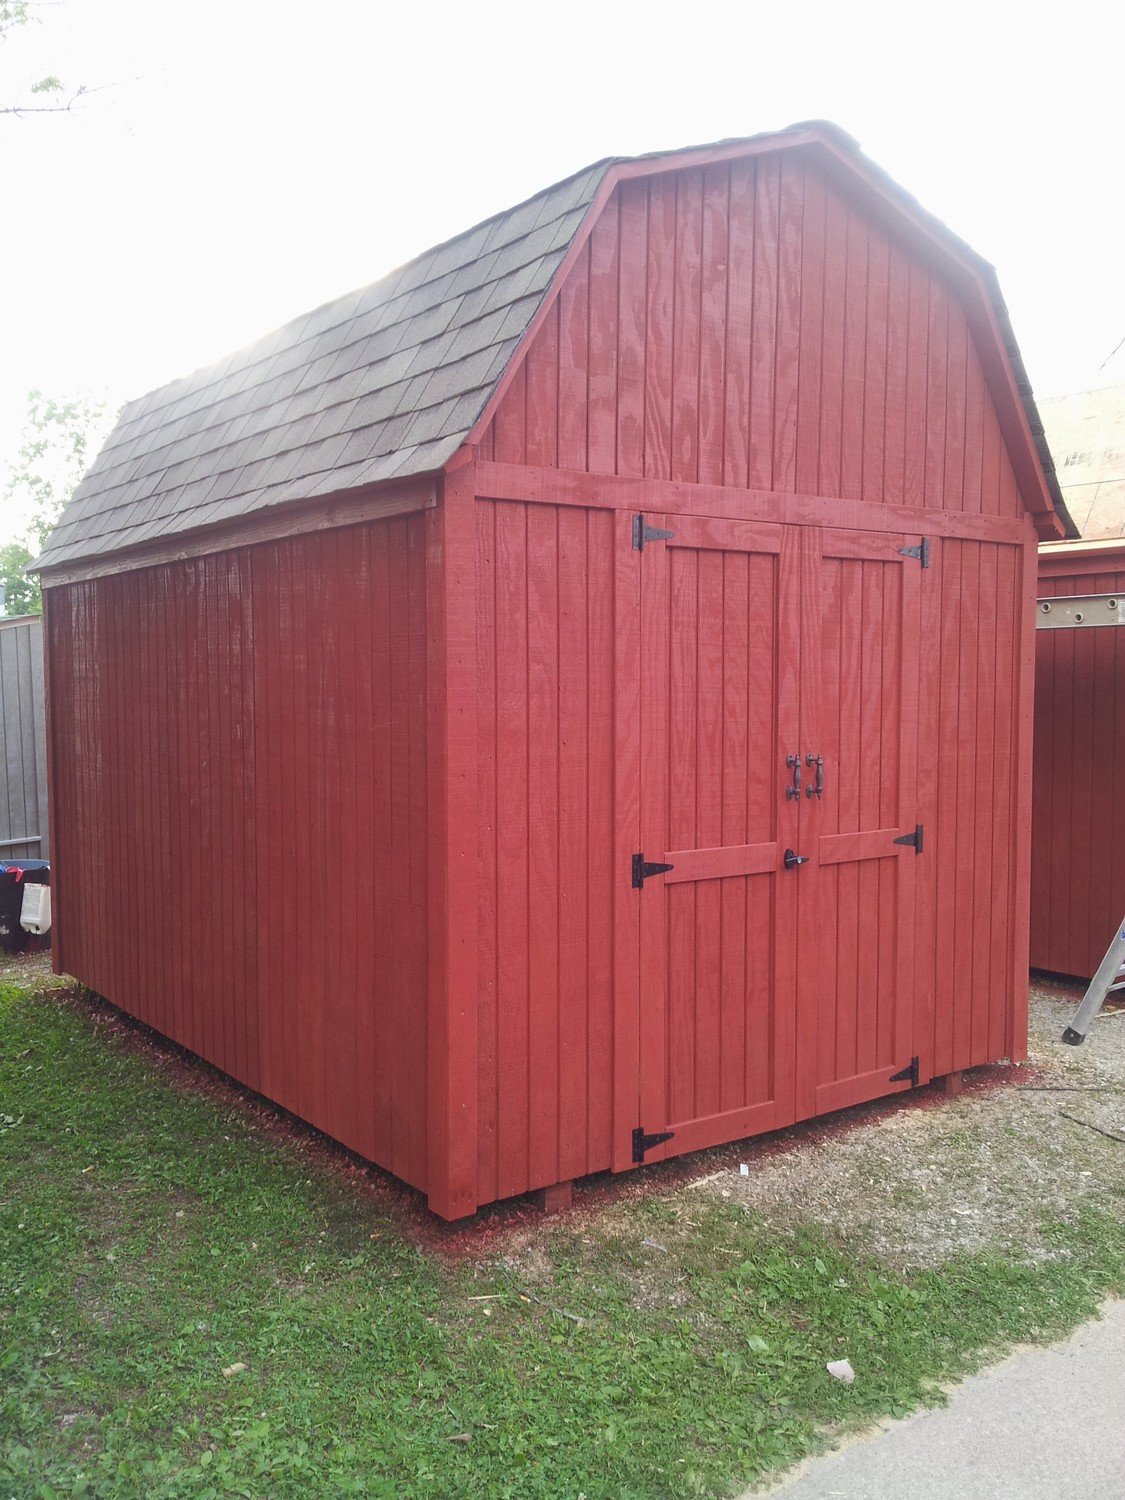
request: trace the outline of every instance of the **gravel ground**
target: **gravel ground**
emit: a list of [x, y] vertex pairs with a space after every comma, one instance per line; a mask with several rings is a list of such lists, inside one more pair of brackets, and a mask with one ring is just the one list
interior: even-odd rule
[[[1049, 1226], [1072, 1221], [1084, 1203], [1125, 1214], [1125, 1008], [1099, 1017], [1083, 1047], [1070, 1048], [1059, 1040], [1081, 996], [1081, 988], [1039, 982], [1031, 988], [1029, 1063], [1018, 1067], [994, 1066], [966, 1074], [966, 1093], [950, 1100], [929, 1088], [862, 1106], [784, 1131], [669, 1163], [685, 1186], [740, 1202], [768, 1221], [784, 1225], [813, 1221], [848, 1243], [904, 1268], [937, 1265], [959, 1251], [996, 1250], [1018, 1260], [1042, 1261], [1057, 1253]], [[41, 990], [74, 982], [51, 973], [49, 952], [0, 957], [0, 981]], [[659, 1168], [612, 1183], [629, 1197], [652, 1188]], [[538, 1242], [538, 1215], [528, 1229], [529, 1244]], [[750, 1167], [746, 1178], [739, 1173], [739, 1158]], [[518, 1255], [520, 1234], [509, 1248]]]
[[[1125, 1211], [1125, 1010], [1097, 1019], [1083, 1047], [1071, 1048], [1059, 1041], [1082, 990], [1037, 983], [1031, 990], [1029, 1063], [1025, 1066], [983, 1069], [966, 1075], [966, 1093], [951, 1100], [925, 1089], [909, 1103], [868, 1106], [836, 1116], [845, 1129], [797, 1129], [781, 1152], [747, 1143], [744, 1152], [750, 1176], [723, 1170], [700, 1188], [744, 1203], [754, 1212], [779, 1223], [815, 1222], [849, 1242], [902, 1267], [938, 1265], [955, 1253], [994, 1250], [1021, 1261], [1042, 1261], [1055, 1254], [1049, 1225], [1073, 1220], [1084, 1203], [1119, 1213]], [[1111, 1140], [1090, 1125], [1119, 1137]]]
[[56, 976], [52, 974], [50, 950], [19, 954], [0, 954], [0, 983], [20, 985], [30, 989], [41, 989], [49, 987], [63, 987], [75, 982], [65, 976]]

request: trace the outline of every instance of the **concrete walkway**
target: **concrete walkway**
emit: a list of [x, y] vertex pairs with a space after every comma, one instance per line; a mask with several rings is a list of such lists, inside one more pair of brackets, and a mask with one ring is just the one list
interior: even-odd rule
[[924, 1412], [875, 1431], [839, 1451], [808, 1461], [792, 1478], [767, 1492], [781, 1500], [1125, 1500], [1125, 1300], [1105, 1305], [1101, 1319], [1083, 1326], [1062, 1345], [1016, 1353], [1001, 1364], [966, 1380], [951, 1393], [948, 1407]]

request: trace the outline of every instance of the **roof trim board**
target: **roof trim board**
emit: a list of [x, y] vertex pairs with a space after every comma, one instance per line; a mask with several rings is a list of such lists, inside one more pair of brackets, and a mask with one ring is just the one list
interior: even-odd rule
[[1088, 540], [1068, 541], [1040, 545], [1038, 558], [1040, 585], [1048, 578], [1089, 576], [1125, 570], [1125, 538], [1095, 538]]
[[403, 484], [386, 484], [359, 490], [342, 490], [310, 502], [299, 500], [217, 526], [205, 526], [121, 551], [43, 570], [42, 585], [55, 587], [123, 572], [129, 572], [330, 529], [336, 529], [435, 508], [440, 484], [438, 475], [427, 475]]

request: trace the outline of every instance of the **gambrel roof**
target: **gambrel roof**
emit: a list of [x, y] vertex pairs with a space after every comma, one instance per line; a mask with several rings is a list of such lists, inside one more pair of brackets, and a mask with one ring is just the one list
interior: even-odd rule
[[931, 240], [940, 242], [983, 283], [1001, 345], [997, 352], [1012, 386], [1041, 498], [1028, 506], [1059, 532], [1052, 510], [1070, 527], [992, 268], [862, 157], [854, 142], [834, 126], [816, 122], [764, 136], [672, 153], [604, 160], [425, 253], [381, 280], [301, 316], [246, 348], [126, 405], [111, 436], [78, 487], [35, 566], [47, 570], [97, 562], [283, 507], [440, 471], [477, 430], [520, 346], [545, 308], [564, 262], [621, 175], [676, 167], [703, 155], [800, 146], [817, 148], [848, 164]]

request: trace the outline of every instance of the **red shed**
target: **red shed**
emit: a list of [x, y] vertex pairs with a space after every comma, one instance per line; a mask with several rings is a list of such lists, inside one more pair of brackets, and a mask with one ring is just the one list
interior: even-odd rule
[[[1125, 910], [1125, 627], [1038, 631], [1037, 643], [1032, 857], [1031, 966], [1088, 980], [1103, 958]], [[1039, 595], [1044, 599], [1081, 595], [1125, 595], [1125, 538], [1055, 543], [1040, 550]]]
[[747, 140], [594, 166], [220, 363], [131, 404], [45, 549], [59, 968], [425, 1192], [437, 1213], [453, 1218], [495, 1199], [782, 1126], [1025, 1049], [1033, 633], [1037, 538], [1064, 535], [1064, 514], [992, 270], [827, 125], [813, 124]]

